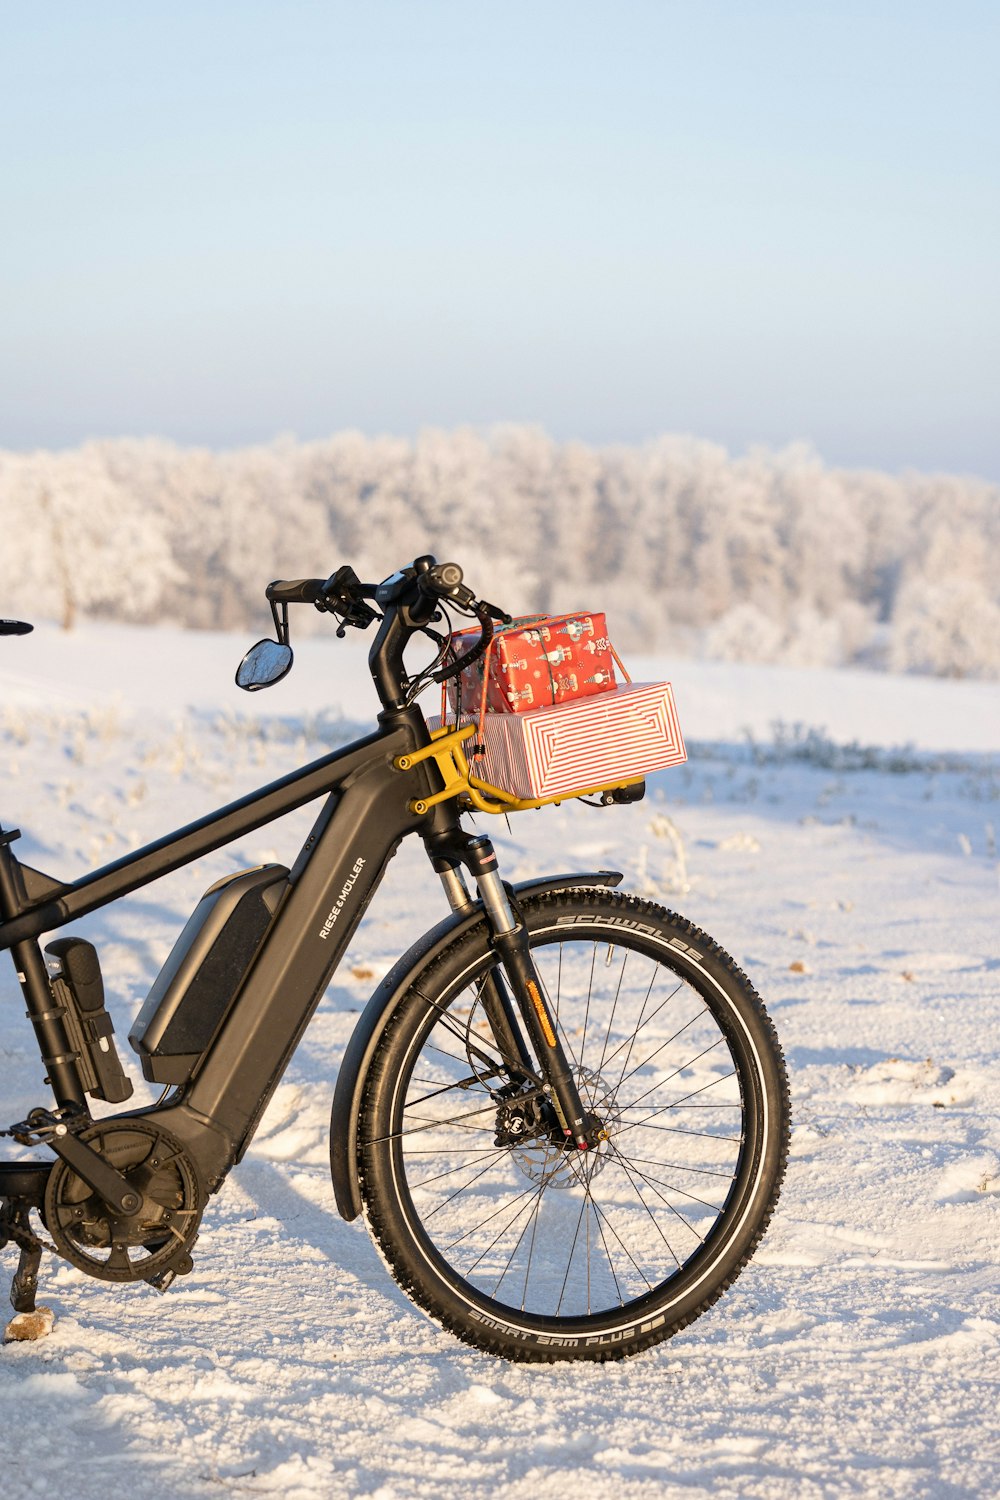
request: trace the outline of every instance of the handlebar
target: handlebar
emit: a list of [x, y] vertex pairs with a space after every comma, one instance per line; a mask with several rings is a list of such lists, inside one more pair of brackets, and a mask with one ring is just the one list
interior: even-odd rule
[[[275, 580], [267, 586], [266, 595], [273, 609], [293, 603], [313, 604], [318, 610], [334, 614], [340, 622], [338, 634], [343, 635], [347, 625], [365, 629], [376, 619], [383, 621], [368, 660], [382, 702], [388, 708], [401, 706], [409, 683], [402, 665], [402, 650], [415, 633], [426, 630], [441, 606], [450, 604], [479, 621], [481, 636], [469, 652], [429, 675], [438, 684], [453, 678], [484, 655], [494, 634], [494, 620], [510, 623], [511, 615], [475, 595], [464, 583], [463, 571], [457, 563], [438, 561], [426, 554], [377, 585], [363, 584], [349, 565], [342, 566], [326, 579]], [[382, 615], [369, 601], [381, 607]]]

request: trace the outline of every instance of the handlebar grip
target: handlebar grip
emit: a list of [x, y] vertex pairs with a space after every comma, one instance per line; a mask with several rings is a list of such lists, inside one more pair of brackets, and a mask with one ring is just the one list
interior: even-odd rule
[[317, 579], [301, 579], [297, 580], [276, 580], [267, 586], [265, 592], [267, 600], [279, 603], [315, 603], [322, 598], [325, 580]]

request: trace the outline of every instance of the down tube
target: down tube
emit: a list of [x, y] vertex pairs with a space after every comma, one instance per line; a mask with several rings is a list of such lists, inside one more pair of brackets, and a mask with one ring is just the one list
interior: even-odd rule
[[179, 1099], [149, 1113], [191, 1147], [209, 1189], [213, 1192], [231, 1165], [242, 1157], [256, 1126], [304, 1030], [316, 1008], [402, 837], [416, 829], [422, 821], [407, 810], [413, 784], [381, 760], [352, 777], [318, 820], [314, 848], [289, 894], [228, 1018]]

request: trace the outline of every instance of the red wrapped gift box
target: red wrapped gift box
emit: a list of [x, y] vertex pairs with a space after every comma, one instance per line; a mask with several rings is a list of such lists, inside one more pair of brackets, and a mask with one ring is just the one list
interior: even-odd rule
[[[614, 690], [615, 685], [614, 660], [604, 613], [578, 614], [549, 617], [525, 617], [495, 631], [488, 661], [482, 657], [449, 684], [449, 700], [452, 712], [478, 713], [482, 697], [484, 667], [487, 671], [486, 708], [489, 713], [519, 714]], [[478, 628], [457, 633], [452, 640], [452, 652], [459, 657], [472, 648], [479, 638]]]
[[[473, 775], [524, 800], [613, 785], [687, 760], [670, 683], [622, 685], [597, 697], [517, 714], [484, 714], [481, 733], [484, 754], [472, 758], [469, 741], [465, 745]], [[463, 715], [461, 723], [479, 723], [476, 714]], [[431, 719], [430, 728], [440, 727], [441, 719]]]

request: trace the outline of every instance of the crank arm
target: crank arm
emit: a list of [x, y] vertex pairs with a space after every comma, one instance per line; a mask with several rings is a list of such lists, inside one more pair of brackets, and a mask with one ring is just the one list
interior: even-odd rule
[[86, 1144], [68, 1131], [65, 1125], [57, 1125], [46, 1142], [99, 1197], [118, 1213], [126, 1217], [134, 1216], [142, 1206], [142, 1198], [122, 1175]]

